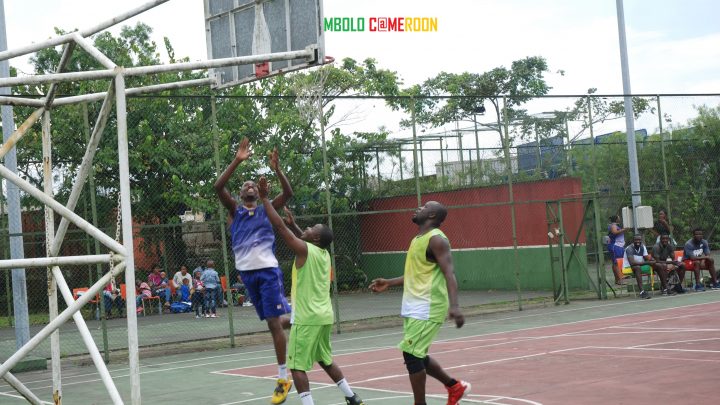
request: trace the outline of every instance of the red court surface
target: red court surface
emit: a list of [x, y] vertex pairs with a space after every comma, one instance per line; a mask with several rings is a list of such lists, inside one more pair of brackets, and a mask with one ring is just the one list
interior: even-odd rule
[[[720, 367], [720, 327], [718, 323], [720, 303], [713, 302], [675, 308], [532, 328], [517, 331], [486, 334], [437, 341], [429, 352], [452, 376], [466, 380], [473, 385], [471, 394], [462, 402], [496, 404], [632, 404], [644, 403], [665, 404], [705, 404], [720, 403], [715, 389]], [[400, 353], [389, 340], [388, 346], [360, 349], [336, 354], [335, 359], [354, 388], [388, 394], [375, 400], [398, 398], [391, 403], [411, 404], [409, 381]], [[274, 378], [276, 364], [216, 371], [212, 373], [248, 379]], [[428, 393], [438, 400], [446, 396], [444, 388], [435, 380], [428, 378]], [[319, 367], [308, 373], [312, 382], [334, 385]], [[313, 386], [313, 392], [324, 388]]]

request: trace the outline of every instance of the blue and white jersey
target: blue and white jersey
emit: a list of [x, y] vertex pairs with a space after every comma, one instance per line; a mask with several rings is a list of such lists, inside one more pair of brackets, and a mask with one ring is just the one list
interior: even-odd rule
[[273, 229], [263, 205], [259, 204], [255, 209], [249, 209], [243, 205], [237, 207], [230, 229], [236, 269], [242, 271], [278, 267], [278, 262], [275, 256], [275, 237]]

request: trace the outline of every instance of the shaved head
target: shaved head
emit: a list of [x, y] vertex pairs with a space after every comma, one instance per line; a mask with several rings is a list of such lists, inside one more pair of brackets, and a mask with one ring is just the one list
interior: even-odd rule
[[422, 207], [417, 210], [412, 220], [420, 226], [426, 222], [432, 223], [435, 227], [439, 227], [445, 219], [447, 215], [447, 208], [442, 204], [436, 201], [429, 201]]

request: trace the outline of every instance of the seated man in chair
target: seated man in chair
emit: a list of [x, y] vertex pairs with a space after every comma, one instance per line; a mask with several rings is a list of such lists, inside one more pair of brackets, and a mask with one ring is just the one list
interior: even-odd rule
[[704, 238], [704, 231], [700, 228], [693, 229], [693, 238], [687, 241], [684, 247], [683, 263], [686, 269], [694, 271], [696, 279], [695, 291], [704, 291], [705, 288], [701, 281], [701, 270], [708, 270], [710, 274], [712, 283], [711, 288], [716, 289], [720, 288], [714, 264], [714, 260], [710, 257], [710, 251], [708, 242]]
[[[631, 269], [635, 276], [640, 293], [639, 298], [643, 299], [647, 299], [651, 298], [650, 294], [643, 289], [642, 280], [642, 272], [649, 274], [655, 262], [649, 255], [646, 248], [643, 243], [643, 237], [638, 234], [633, 237], [633, 243], [627, 246], [624, 251], [623, 264], [624, 269]], [[658, 272], [663, 290], [667, 289], [667, 280], [665, 272]]]
[[653, 246], [653, 257], [656, 261], [655, 270], [658, 273], [665, 273], [667, 277], [669, 287], [667, 290], [663, 290], [663, 294], [672, 295], [675, 293], [684, 293], [685, 291], [682, 286], [685, 274], [684, 266], [682, 262], [675, 261], [675, 247], [668, 233], [664, 233], [659, 236], [659, 241]]

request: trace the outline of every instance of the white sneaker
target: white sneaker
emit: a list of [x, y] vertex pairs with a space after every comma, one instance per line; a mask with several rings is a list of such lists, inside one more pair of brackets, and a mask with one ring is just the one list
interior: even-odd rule
[[217, 318], [217, 315], [216, 314], [212, 314], [211, 313], [210, 318]]
[[211, 316], [209, 314], [205, 314], [204, 316], [205, 318], [209, 318]]

